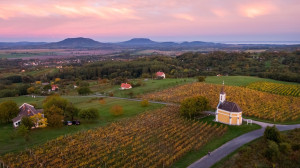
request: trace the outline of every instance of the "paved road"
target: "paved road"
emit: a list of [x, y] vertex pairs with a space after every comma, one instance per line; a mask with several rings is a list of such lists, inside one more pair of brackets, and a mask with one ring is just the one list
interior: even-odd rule
[[[226, 156], [233, 152], [240, 147], [249, 142], [262, 136], [266, 127], [269, 126], [273, 126], [274, 124], [267, 123], [255, 121], [252, 120], [253, 122], [254, 123], [262, 126], [262, 128], [242, 135], [226, 143], [212, 152], [211, 152], [210, 156], [207, 155], [198, 160], [189, 166], [187, 167], [190, 168], [208, 168], [210, 167], [219, 161]], [[295, 129], [296, 128], [300, 128], [300, 124], [292, 125], [281, 125], [275, 124], [278, 129], [278, 130], [282, 131]]]

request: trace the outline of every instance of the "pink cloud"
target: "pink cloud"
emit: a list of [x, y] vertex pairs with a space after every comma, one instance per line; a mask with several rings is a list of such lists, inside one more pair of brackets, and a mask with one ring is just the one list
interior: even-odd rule
[[243, 33], [241, 34], [282, 33], [295, 32], [300, 34], [300, 24], [297, 19], [300, 15], [300, 1], [296, 0], [291, 0], [287, 1], [283, 0], [245, 0], [241, 1], [231, 0], [158, 0], [144, 0], [140, 1], [134, 0], [71, 0], [27, 0], [22, 2], [15, 0], [0, 0], [0, 36], [8, 36], [12, 34], [22, 36], [25, 34], [35, 36], [61, 36], [65, 35], [80, 36], [91, 35], [104, 36], [132, 36], [141, 35], [154, 36], [167, 35], [171, 36], [186, 35], [229, 34]]

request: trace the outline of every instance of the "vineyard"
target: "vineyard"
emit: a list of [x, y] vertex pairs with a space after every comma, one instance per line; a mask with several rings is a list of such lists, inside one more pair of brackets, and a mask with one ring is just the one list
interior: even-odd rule
[[300, 85], [293, 85], [281, 84], [266, 82], [256, 82], [248, 85], [247, 88], [253, 89], [255, 90], [267, 92], [275, 94], [290, 96], [300, 97]]
[[25, 167], [29, 168], [34, 167], [116, 167], [170, 167], [174, 162], [187, 153], [192, 150], [197, 150], [213, 138], [221, 136], [226, 132], [227, 127], [208, 124], [196, 121], [187, 120], [179, 116], [179, 107], [170, 106], [159, 110], [144, 113], [136, 117], [114, 123], [109, 126], [82, 132], [72, 135], [66, 136], [62, 136], [43, 145], [20, 153], [12, 154], [8, 154], [0, 158], [5, 166], [14, 167]]
[[[243, 111], [243, 115], [250, 116], [267, 120], [278, 121], [291, 121], [296, 120], [300, 118], [300, 97], [282, 96], [258, 91], [246, 88], [233, 86], [225, 86], [226, 98], [227, 101], [232, 101], [236, 103], [241, 107]], [[199, 83], [193, 83], [165, 90], [155, 93], [148, 94], [143, 97], [145, 99], [149, 99], [158, 101], [179, 103], [184, 99], [188, 97], [197, 96], [204, 96], [208, 98], [210, 103], [211, 107], [216, 108], [219, 100], [219, 93], [222, 85], [218, 85]]]

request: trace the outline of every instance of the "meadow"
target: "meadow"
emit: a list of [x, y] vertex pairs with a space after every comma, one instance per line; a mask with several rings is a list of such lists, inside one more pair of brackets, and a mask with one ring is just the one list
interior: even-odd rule
[[[14, 129], [12, 124], [0, 124], [0, 155], [9, 152], [14, 152], [26, 149], [46, 142], [59, 136], [74, 133], [80, 131], [97, 128], [97, 127], [104, 126], [112, 122], [131, 117], [144, 112], [147, 111], [163, 107], [163, 105], [159, 104], [151, 104], [147, 107], [143, 107], [137, 102], [125, 100], [120, 100], [108, 98], [105, 98], [105, 104], [100, 104], [98, 98], [84, 97], [79, 96], [75, 97], [67, 96], [66, 99], [75, 104], [75, 106], [81, 109], [91, 108], [97, 108], [100, 116], [99, 120], [91, 121], [85, 121], [78, 118], [82, 123], [81, 125], [77, 126], [66, 126], [59, 128], [52, 128], [48, 127], [43, 129], [35, 129], [31, 131], [31, 138], [29, 142], [26, 142], [23, 137], [19, 136], [13, 137], [14, 133]], [[34, 98], [27, 96], [19, 96], [21, 97], [5, 98], [1, 98], [0, 101], [1, 102], [8, 100], [14, 100], [18, 105], [22, 105], [25, 102], [35, 104], [41, 109], [44, 97], [38, 97]], [[123, 115], [117, 117], [110, 114], [110, 108], [115, 105], [119, 105], [123, 107]]]
[[[243, 111], [243, 116], [249, 116], [255, 118], [276, 122], [298, 121], [300, 117], [300, 98], [298, 97], [284, 96], [267, 93], [249, 89], [248, 88], [233, 86], [225, 86], [226, 98], [227, 101], [231, 101], [236, 103], [240, 106]], [[196, 96], [202, 96], [207, 97], [209, 101], [212, 108], [216, 108], [219, 101], [219, 95], [222, 85], [218, 85], [201, 83], [192, 83], [164, 90], [159, 92], [148, 94], [142, 97], [145, 99], [149, 99], [158, 101], [179, 103], [186, 98]]]
[[144, 94], [158, 91], [172, 87], [189, 83], [195, 82], [197, 80], [194, 78], [179, 78], [177, 79], [171, 78], [167, 79], [160, 80], [146, 79], [148, 80], [141, 79], [139, 80], [142, 80], [143, 84], [142, 86], [134, 87], [132, 89], [126, 90], [120, 90], [120, 85], [116, 85], [112, 86], [109, 84], [99, 85], [98, 86], [96, 82], [92, 82], [90, 83], [91, 89], [92, 91], [96, 93], [101, 93], [107, 95], [112, 92], [115, 97], [123, 97], [127, 98], [134, 97], [140, 97]]
[[219, 126], [196, 121], [187, 120], [179, 116], [178, 107], [173, 106], [142, 114], [130, 119], [110, 124], [106, 127], [81, 132], [67, 136], [61, 136], [42, 145], [19, 153], [5, 155], [1, 159], [5, 164], [11, 167], [35, 167], [39, 166], [46, 167], [129, 167], [169, 167], [177, 160], [192, 150], [198, 150], [214, 137], [221, 137], [227, 130], [226, 126]]

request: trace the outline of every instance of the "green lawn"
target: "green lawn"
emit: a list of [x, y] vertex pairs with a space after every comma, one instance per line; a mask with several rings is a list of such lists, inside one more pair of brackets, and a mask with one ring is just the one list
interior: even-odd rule
[[[255, 124], [251, 125], [248, 125], [244, 123], [240, 126], [229, 126], [228, 124], [228, 129], [226, 133], [220, 138], [220, 137], [214, 139], [209, 142], [199, 150], [197, 151], [192, 151], [187, 154], [179, 160], [178, 161], [174, 163], [172, 167], [177, 168], [184, 168], [188, 166], [207, 154], [208, 152], [218, 148], [227, 142], [241, 135], [254, 130], [262, 128], [260, 126]], [[222, 124], [213, 122], [214, 116], [210, 116], [199, 120], [202, 121], [207, 122], [213, 124], [224, 125]]]
[[104, 93], [109, 94], [107, 93], [111, 92], [113, 93], [115, 97], [124, 97], [128, 98], [131, 96], [128, 94], [132, 93], [133, 97], [139, 97], [139, 95], [145, 94], [151, 92], [153, 92], [169, 88], [170, 87], [171, 87], [188, 83], [194, 82], [197, 80], [194, 78], [181, 78], [179, 79], [172, 79], [154, 80], [150, 79], [145, 81], [146, 80], [143, 81], [145, 85], [144, 86], [134, 87], [132, 89], [126, 90], [120, 90], [120, 85], [118, 85], [111, 87], [105, 87], [105, 85], [102, 89], [99, 85], [98, 89], [97, 86], [93, 86], [92, 90], [96, 92]]
[[[89, 122], [81, 120], [82, 124], [79, 126], [65, 126], [61, 128], [50, 128], [38, 129], [32, 130], [31, 135], [31, 139], [28, 143], [21, 137], [17, 137], [11, 140], [10, 136], [14, 130], [12, 124], [0, 125], [0, 155], [10, 152], [14, 152], [19, 151], [38, 145], [42, 144], [51, 139], [64, 135], [84, 130], [96, 128], [97, 127], [106, 125], [112, 122], [117, 121], [121, 119], [131, 117], [146, 111], [162, 107], [164, 105], [158, 104], [151, 104], [147, 107], [141, 107], [139, 102], [125, 100], [121, 100], [109, 98], [105, 98], [106, 104], [101, 105], [98, 100], [94, 98], [80, 97], [64, 97], [75, 104], [79, 108], [83, 109], [92, 107], [97, 108], [100, 116], [99, 120]], [[38, 98], [34, 99], [30, 97], [21, 96], [23, 97], [19, 97], [0, 99], [0, 102], [9, 99], [16, 101], [18, 105], [20, 105], [25, 102], [31, 103], [33, 102], [41, 106], [42, 102], [44, 98]], [[116, 117], [112, 116], [109, 111], [113, 105], [120, 105], [123, 107], [124, 113], [123, 115]]]
[[289, 82], [279, 81], [271, 79], [263, 78], [248, 76], [219, 76], [221, 77], [215, 76], [207, 76], [205, 80], [206, 83], [218, 84], [222, 84], [224, 80], [225, 85], [236, 86], [246, 86], [250, 84], [250, 83], [257, 82], [270, 82], [274, 83], [289, 84], [299, 84], [297, 83]]

